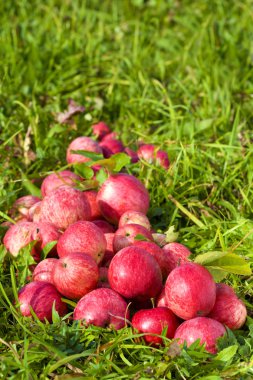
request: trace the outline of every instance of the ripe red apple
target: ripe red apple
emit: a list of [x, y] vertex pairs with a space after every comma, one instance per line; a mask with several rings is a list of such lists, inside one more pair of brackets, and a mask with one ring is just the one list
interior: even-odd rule
[[167, 255], [168, 264], [168, 268], [169, 272], [170, 272], [178, 266], [183, 264], [189, 262], [189, 256], [191, 255], [191, 251], [185, 246], [182, 244], [176, 242], [172, 242], [163, 246], [164, 251]]
[[104, 220], [99, 219], [97, 220], [93, 220], [93, 222], [96, 226], [100, 228], [104, 234], [110, 233], [114, 233], [115, 231], [115, 227], [106, 221]]
[[107, 135], [111, 132], [110, 127], [109, 129], [108, 125], [101, 121], [91, 127], [93, 132], [93, 135], [100, 141]]
[[102, 150], [103, 154], [105, 158], [109, 158], [112, 155], [124, 151], [124, 146], [120, 140], [111, 138], [107, 139], [106, 136], [105, 136], [99, 144], [99, 145]]
[[126, 247], [131, 245], [135, 243], [135, 238], [139, 235], [141, 235], [148, 240], [151, 241], [153, 240], [151, 232], [144, 227], [140, 225], [136, 224], [126, 224], [126, 225], [118, 229], [115, 233], [113, 243], [114, 252], [117, 252]]
[[18, 220], [23, 219], [27, 219], [27, 221], [32, 221], [32, 220], [29, 215], [29, 209], [36, 204], [42, 200], [38, 197], [30, 195], [26, 195], [17, 199], [14, 203], [10, 211], [10, 215], [12, 219]]
[[101, 261], [102, 266], [108, 267], [111, 261], [111, 260], [115, 254], [113, 247], [114, 233], [105, 233], [104, 235], [107, 243], [106, 248], [106, 249], [102, 262]]
[[71, 224], [62, 235], [59, 239], [57, 245], [57, 250], [59, 257], [64, 257], [72, 253], [77, 252], [84, 253], [89, 255], [99, 264], [102, 260], [105, 252], [106, 246], [106, 240], [103, 233], [100, 228], [95, 225], [94, 223], [86, 221], [78, 221], [78, 222]]
[[99, 207], [97, 203], [97, 191], [93, 190], [87, 190], [83, 192], [83, 193], [88, 201], [90, 206], [91, 214], [90, 220], [93, 221], [97, 219], [101, 219], [102, 215], [100, 211]]
[[15, 224], [10, 226], [10, 227], [5, 234], [4, 239], [3, 237], [3, 242], [5, 246], [12, 256], [16, 257], [21, 249], [30, 243], [33, 239], [32, 240], [33, 223], [31, 222], [18, 222]]
[[225, 325], [232, 330], [240, 329], [244, 324], [246, 320], [247, 316], [247, 310], [244, 304], [237, 296], [232, 287], [222, 283], [218, 283], [216, 286], [216, 300], [213, 308], [207, 316], [216, 320]]
[[28, 284], [21, 288], [18, 294], [18, 297], [20, 309], [22, 315], [31, 317], [32, 316], [30, 308], [32, 308], [37, 317], [43, 322], [45, 322], [45, 319], [52, 323], [52, 311], [53, 305], [60, 316], [64, 316], [67, 312], [67, 305], [61, 300], [61, 296], [56, 289], [54, 285], [44, 282], [39, 282], [35, 281]]
[[63, 185], [74, 187], [78, 184], [77, 183], [82, 179], [78, 175], [68, 170], [63, 170], [65, 171], [56, 172], [49, 175], [45, 177], [42, 183], [41, 187], [41, 191], [43, 198], [47, 195], [52, 191]]
[[185, 320], [200, 316], [207, 316], [214, 306], [216, 297], [216, 285], [213, 278], [207, 269], [200, 265], [195, 263], [186, 263], [176, 268], [169, 274], [165, 284], [165, 290], [168, 306], [176, 315]]
[[126, 211], [125, 213], [121, 215], [118, 226], [119, 228], [124, 226], [127, 224], [137, 224], [142, 226], [149, 230], [151, 230], [151, 226], [148, 217], [144, 214], [140, 212], [131, 210], [130, 211]]
[[83, 192], [68, 186], [61, 186], [44, 197], [41, 203], [40, 216], [40, 221], [52, 223], [59, 229], [65, 230], [68, 226], [74, 223], [79, 220], [89, 220], [91, 216], [90, 205], [83, 193]]
[[144, 144], [139, 147], [139, 148], [137, 152], [139, 158], [144, 160], [150, 163], [154, 163], [166, 169], [168, 169], [170, 164], [167, 152], [164, 151], [159, 149], [153, 145], [151, 144]]
[[191, 319], [184, 322], [177, 328], [174, 338], [179, 339], [178, 343], [181, 344], [185, 341], [188, 347], [198, 339], [200, 339], [200, 343], [205, 345], [205, 350], [213, 354], [217, 353], [217, 348], [216, 344], [218, 338], [226, 334], [226, 330], [224, 326], [219, 322], [213, 319], [205, 317], [198, 317]]
[[32, 277], [33, 281], [38, 281], [47, 282], [53, 284], [54, 284], [52, 273], [55, 265], [58, 261], [58, 259], [54, 258], [46, 258], [38, 263], [35, 268], [33, 272]]
[[31, 221], [35, 222], [39, 222], [40, 218], [40, 214], [41, 204], [42, 202], [40, 201], [38, 202], [29, 208], [28, 213], [28, 220]]
[[71, 253], [66, 256], [59, 259], [55, 265], [53, 269], [53, 279], [55, 286], [60, 293], [64, 296], [71, 299], [79, 299], [89, 292], [95, 289], [98, 283], [99, 277], [99, 272], [98, 267], [94, 259], [90, 256], [86, 254], [82, 253]]
[[109, 283], [112, 289], [116, 291], [124, 297], [130, 299], [146, 300], [157, 296], [160, 292], [162, 288], [162, 276], [160, 268], [155, 259], [155, 258], [146, 251], [138, 247], [133, 246], [129, 246], [120, 251], [113, 257], [109, 267], [108, 275]]
[[[58, 240], [61, 235], [59, 231], [53, 224], [45, 222], [41, 222], [39, 223], [33, 223], [32, 232], [32, 240], [37, 242], [35, 243], [34, 249], [38, 255], [40, 255], [42, 250], [47, 244]], [[56, 246], [55, 246], [50, 250], [51, 251], [47, 254], [53, 256], [57, 256]]]
[[132, 175], [127, 174], [123, 173], [118, 173], [120, 174], [111, 175], [103, 184], [98, 193], [97, 200], [98, 204], [103, 215], [108, 221], [114, 224], [118, 224], [118, 222], [122, 214], [127, 211], [132, 210], [141, 212], [145, 214], [147, 213], [149, 206], [149, 195], [147, 190], [141, 182], [137, 178]]
[[168, 305], [165, 292], [165, 288], [163, 288], [161, 292], [156, 301], [156, 306], [159, 307], [164, 307], [168, 308]]
[[161, 335], [164, 329], [167, 329], [165, 336], [170, 339], [173, 338], [176, 330], [179, 325], [179, 321], [172, 311], [165, 307], [155, 307], [157, 308], [147, 309], [141, 310], [134, 314], [132, 321], [132, 326], [140, 332], [148, 334], [143, 337], [146, 343], [153, 344], [162, 344], [163, 342], [162, 338], [151, 334]]
[[130, 148], [129, 147], [125, 147], [124, 150], [124, 152], [130, 156], [132, 164], [133, 163], [135, 163], [139, 161], [139, 158], [137, 152], [136, 152]]
[[129, 313], [127, 309], [127, 304], [125, 300], [117, 293], [111, 289], [105, 288], [100, 288], [92, 291], [80, 299], [76, 306], [74, 310], [74, 320], [82, 320], [86, 325], [92, 324], [96, 326], [107, 327], [107, 326], [112, 327], [117, 330], [123, 328], [126, 324], [129, 317]]
[[83, 156], [79, 154], [72, 153], [72, 151], [80, 150], [93, 152], [98, 154], [102, 154], [102, 150], [98, 143], [89, 137], [84, 136], [80, 136], [73, 140], [70, 144], [67, 149], [67, 152], [66, 159], [69, 164], [74, 163], [84, 163], [90, 161], [90, 158]]
[[146, 250], [148, 252], [155, 258], [161, 270], [164, 281], [166, 279], [169, 273], [167, 256], [163, 250], [157, 245], [153, 242], [145, 241], [134, 241], [133, 245], [141, 248]]

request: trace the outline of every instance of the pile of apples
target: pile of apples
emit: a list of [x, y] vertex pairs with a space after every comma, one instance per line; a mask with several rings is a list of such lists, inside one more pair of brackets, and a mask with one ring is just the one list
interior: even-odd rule
[[[81, 191], [76, 184], [86, 180], [69, 170], [53, 173], [44, 178], [41, 187], [42, 199], [31, 195], [25, 196], [17, 200], [10, 211], [10, 215], [17, 223], [9, 225], [3, 240], [4, 245], [12, 256], [16, 257], [22, 248], [33, 242], [31, 250], [31, 254], [37, 264], [33, 269], [31, 281], [19, 290], [17, 306], [23, 316], [31, 317], [35, 314], [41, 321], [52, 321], [52, 312], [53, 306], [61, 317], [70, 312], [64, 299], [77, 301], [73, 314], [73, 319], [82, 321], [83, 325], [90, 324], [117, 329], [130, 325], [144, 336], [146, 343], [154, 345], [165, 343], [161, 333], [169, 339], [176, 338], [179, 344], [185, 342], [188, 346], [198, 339], [205, 345], [206, 350], [212, 353], [217, 353], [217, 338], [226, 334], [226, 326], [232, 330], [241, 328], [245, 322], [247, 313], [244, 303], [238, 298], [231, 287], [223, 283], [216, 283], [207, 269], [200, 265], [190, 261], [189, 257], [191, 253], [187, 247], [177, 242], [167, 243], [164, 235], [154, 232], [147, 216], [150, 201], [148, 192], [140, 180], [134, 176], [123, 172], [111, 174], [98, 189]], [[169, 162], [167, 153], [150, 144], [142, 144], [136, 152], [125, 147], [105, 123], [101, 122], [91, 127], [95, 138], [81, 136], [72, 141], [67, 149], [66, 159], [70, 166], [88, 162], [90, 158], [75, 152], [80, 150], [102, 154], [106, 159], [115, 153], [124, 152], [130, 156], [133, 163], [141, 159], [154, 163], [168, 170]], [[45, 259], [41, 259], [43, 247], [50, 247], [51, 242], [52, 247]], [[94, 172], [100, 169], [94, 166]]]

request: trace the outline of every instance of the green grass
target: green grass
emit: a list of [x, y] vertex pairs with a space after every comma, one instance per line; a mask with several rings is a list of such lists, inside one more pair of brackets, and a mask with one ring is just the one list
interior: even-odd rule
[[[164, 231], [173, 224], [179, 233], [178, 239], [192, 250], [193, 256], [213, 250], [230, 251], [242, 256], [252, 265], [253, 259], [253, 113], [253, 44], [252, 1], [159, 0], [67, 1], [47, 0], [43, 2], [22, 0], [0, 2], [0, 127], [1, 135], [0, 200], [1, 220], [5, 221], [11, 206], [16, 198], [32, 190], [25, 178], [40, 180], [46, 173], [64, 167], [66, 147], [77, 135], [91, 135], [90, 124], [103, 119], [122, 137], [125, 144], [135, 147], [138, 140], [157, 144], [169, 152], [171, 166], [168, 172], [145, 164], [132, 165], [126, 169], [139, 177], [147, 186], [151, 196], [150, 218], [154, 228]], [[12, 305], [17, 290], [24, 281], [29, 261], [27, 255], [16, 261], [5, 256], [2, 249], [0, 273], [0, 379], [114, 379], [201, 379], [206, 380], [231, 379], [251, 379], [253, 375], [253, 276], [228, 275], [225, 280], [247, 304], [249, 317], [244, 328], [220, 343], [222, 354], [213, 357], [198, 347], [184, 348], [180, 355], [168, 341], [164, 348], [151, 348], [135, 340], [130, 327], [118, 332], [92, 327], [86, 329], [58, 319], [51, 325], [21, 317]], [[76, 127], [56, 124], [54, 114], [66, 108], [68, 97], [85, 106], [85, 114], [75, 117]], [[20, 272], [17, 279], [14, 274], [18, 267]]]

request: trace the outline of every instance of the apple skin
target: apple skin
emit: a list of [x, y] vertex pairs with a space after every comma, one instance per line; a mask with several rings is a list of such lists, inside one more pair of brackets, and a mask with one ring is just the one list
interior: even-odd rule
[[136, 152], [130, 148], [129, 147], [125, 147], [124, 150], [125, 153], [129, 155], [131, 159], [131, 163], [136, 163], [140, 160], [139, 159], [137, 152]]
[[68, 312], [66, 304], [61, 300], [61, 296], [55, 287], [51, 283], [35, 281], [28, 284], [21, 288], [18, 294], [18, 298], [20, 307], [21, 315], [31, 317], [30, 306], [34, 312], [40, 320], [40, 321], [45, 322], [45, 319], [52, 323], [52, 308], [55, 303], [55, 309], [59, 314], [60, 316], [64, 316]]
[[107, 326], [112, 327], [117, 330], [122, 328], [126, 325], [126, 321], [129, 317], [129, 314], [126, 301], [117, 293], [111, 289], [105, 288], [100, 288], [92, 291], [80, 299], [76, 306], [74, 310], [73, 319], [76, 320], [82, 320], [87, 325], [92, 324], [96, 326], [107, 327]]
[[32, 232], [34, 224], [31, 222], [25, 221], [20, 221], [15, 224], [10, 226], [10, 227], [5, 234], [4, 238], [3, 239], [3, 243], [6, 248], [10, 253], [12, 256], [16, 257], [19, 253], [20, 249], [21, 249], [27, 245], [32, 242]]
[[44, 198], [47, 195], [52, 191], [63, 185], [67, 185], [73, 187], [75, 187], [77, 183], [81, 180], [81, 177], [74, 173], [68, 170], [63, 170], [65, 171], [56, 172], [49, 175], [45, 177], [42, 183], [41, 188], [41, 193]]
[[153, 233], [152, 234], [153, 238], [155, 243], [161, 247], [163, 247], [167, 244], [166, 239], [166, 235], [161, 233], [157, 233], [155, 232]]
[[167, 152], [164, 151], [159, 149], [153, 145], [151, 144], [144, 144], [139, 147], [139, 148], [137, 152], [139, 158], [144, 160], [150, 163], [154, 163], [164, 168], [164, 169], [168, 169], [170, 165], [170, 164]]
[[60, 258], [68, 255], [75, 252], [84, 253], [90, 255], [98, 264], [102, 261], [106, 248], [106, 240], [103, 233], [100, 228], [95, 225], [94, 223], [86, 221], [78, 221], [78, 222], [71, 224], [65, 231], [59, 239], [57, 245], [57, 251]]
[[111, 131], [107, 124], [102, 121], [101, 121], [91, 127], [93, 132], [93, 135], [100, 141], [107, 135], [110, 133], [111, 133]]
[[132, 210], [141, 212], [145, 214], [147, 213], [149, 206], [149, 194], [147, 190], [142, 183], [135, 176], [123, 173], [118, 173], [120, 174], [110, 175], [109, 177], [103, 184], [98, 193], [97, 200], [100, 209], [102, 214], [106, 220], [113, 224], [117, 225], [122, 214], [127, 211]]
[[31, 221], [35, 222], [39, 222], [40, 218], [40, 214], [41, 204], [42, 202], [40, 201], [38, 202], [29, 208], [28, 213], [28, 220]]
[[103, 259], [101, 263], [102, 266], [109, 267], [109, 265], [111, 261], [115, 254], [113, 247], [114, 233], [106, 233], [104, 234], [107, 244], [105, 252]]
[[147, 216], [140, 212], [131, 210], [126, 212], [120, 216], [118, 227], [120, 228], [123, 227], [127, 224], [137, 224], [142, 226], [149, 230], [151, 230], [151, 227], [150, 222]]
[[[36, 251], [37, 255], [40, 255], [42, 250], [47, 244], [51, 242], [56, 241], [60, 238], [61, 234], [59, 231], [53, 224], [45, 222], [39, 222], [37, 223], [33, 223], [32, 238], [32, 240], [37, 241], [34, 247], [35, 252]], [[47, 256], [57, 256], [56, 246], [54, 246], [50, 251]]]
[[67, 150], [66, 161], [67, 159], [68, 164], [77, 163], [84, 163], [90, 161], [90, 158], [77, 154], [71, 153], [72, 150], [81, 150], [93, 152], [98, 154], [102, 154], [102, 150], [98, 143], [89, 137], [84, 136], [80, 136], [73, 140], [68, 147]]
[[161, 292], [159, 296], [157, 297], [156, 302], [156, 307], [164, 307], [168, 308], [168, 304], [166, 299], [165, 288], [166, 287], [164, 287]]
[[118, 229], [115, 233], [113, 243], [114, 252], [117, 252], [126, 247], [134, 244], [136, 236], [138, 235], [142, 235], [143, 236], [150, 241], [152, 241], [153, 240], [151, 232], [144, 227], [140, 225], [136, 224], [126, 224], [126, 225]]
[[100, 228], [104, 234], [110, 233], [114, 233], [115, 231], [115, 227], [106, 221], [105, 220], [97, 219], [98, 220], [93, 220], [93, 222], [96, 226]]
[[191, 254], [191, 252], [187, 247], [180, 243], [174, 242], [164, 245], [163, 248], [164, 252], [167, 254], [168, 266], [168, 268], [169, 272], [170, 272], [178, 266], [185, 263], [189, 262], [189, 257]]
[[162, 274], [163, 280], [166, 280], [169, 273], [167, 256], [161, 248], [153, 242], [143, 241], [136, 241], [132, 244], [143, 249], [144, 249], [152, 255], [156, 260], [161, 270]]
[[29, 215], [29, 209], [36, 204], [42, 200], [38, 197], [30, 195], [26, 195], [17, 199], [14, 203], [10, 211], [10, 215], [12, 219], [19, 220], [25, 218], [28, 220], [26, 221], [32, 221], [32, 220]]
[[165, 284], [165, 291], [168, 307], [179, 317], [186, 320], [200, 316], [207, 316], [214, 306], [216, 297], [216, 285], [213, 278], [206, 268], [196, 263], [186, 263], [176, 268], [169, 274]]
[[213, 308], [209, 314], [208, 317], [216, 320], [225, 325], [232, 330], [236, 330], [241, 328], [244, 324], [246, 320], [247, 316], [247, 310], [245, 305], [237, 296], [232, 287], [222, 283], [216, 283], [216, 300], [215, 304]]
[[79, 220], [90, 220], [91, 214], [90, 206], [88, 201], [82, 191], [72, 188], [68, 186], [61, 186], [44, 197], [41, 203], [40, 214], [40, 218], [39, 218], [41, 222], [48, 222], [54, 224], [57, 228], [61, 230], [65, 230], [68, 226], [74, 223]]
[[71, 299], [79, 299], [88, 293], [96, 288], [98, 283], [99, 277], [99, 272], [98, 267], [94, 259], [90, 256], [86, 254], [82, 253], [71, 253], [66, 256], [59, 259], [55, 265], [52, 273], [54, 284], [57, 290], [64, 296]]
[[188, 347], [198, 339], [200, 339], [200, 343], [203, 344], [205, 343], [205, 350], [213, 354], [217, 353], [216, 341], [220, 337], [226, 334], [226, 330], [224, 326], [219, 322], [213, 319], [206, 317], [198, 317], [191, 319], [184, 322], [177, 328], [174, 338], [179, 339], [178, 343], [181, 344], [185, 341]]
[[160, 268], [155, 259], [155, 258], [146, 251], [138, 247], [133, 246], [129, 246], [120, 251], [113, 257], [109, 267], [108, 275], [109, 283], [112, 289], [116, 291], [124, 297], [128, 299], [136, 299], [139, 301], [144, 301], [157, 296], [161, 292], [162, 286], [162, 276]]
[[90, 206], [91, 214], [90, 220], [92, 221], [103, 218], [102, 217], [102, 215], [100, 211], [99, 207], [97, 203], [97, 191], [93, 190], [87, 190], [83, 192], [84, 195], [88, 201]]
[[108, 280], [108, 268], [106, 267], [99, 267], [99, 282], [97, 287], [100, 288], [110, 288], [110, 286]]
[[54, 267], [58, 261], [58, 259], [54, 258], [46, 258], [38, 263], [35, 268], [32, 275], [32, 280], [35, 281], [47, 282], [53, 284], [54, 284], [52, 273]]
[[136, 313], [134, 315], [132, 319], [132, 324], [133, 328], [137, 329], [141, 333], [148, 333], [143, 336], [144, 340], [149, 344], [156, 345], [163, 343], [163, 339], [159, 337], [148, 334], [155, 334], [161, 335], [164, 329], [167, 328], [166, 337], [170, 339], [174, 337], [175, 332], [179, 325], [179, 321], [172, 311], [165, 307], [156, 307], [156, 308], [140, 310]]
[[102, 150], [103, 154], [105, 158], [108, 158], [114, 154], [119, 153], [124, 151], [124, 146], [120, 140], [111, 138], [105, 138], [108, 136], [105, 136], [99, 144], [99, 145]]

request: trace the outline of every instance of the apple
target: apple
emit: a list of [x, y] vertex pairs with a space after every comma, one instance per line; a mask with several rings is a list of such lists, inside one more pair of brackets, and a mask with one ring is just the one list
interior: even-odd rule
[[200, 343], [205, 345], [205, 350], [213, 354], [217, 353], [217, 348], [216, 344], [218, 338], [223, 336], [226, 334], [226, 330], [224, 326], [219, 322], [213, 319], [206, 317], [198, 317], [191, 319], [184, 322], [177, 328], [174, 338], [177, 339], [179, 344], [186, 342], [187, 346], [189, 346], [197, 340], [200, 339]]
[[232, 330], [236, 330], [241, 328], [244, 324], [246, 320], [247, 316], [247, 310], [245, 305], [237, 296], [232, 287], [222, 283], [216, 283], [216, 300], [213, 308], [207, 316], [216, 320], [225, 325]]
[[107, 124], [102, 121], [101, 121], [91, 127], [93, 132], [93, 135], [100, 141], [107, 135], [111, 132], [111, 131]]
[[151, 232], [144, 227], [140, 225], [136, 224], [126, 224], [126, 225], [118, 229], [115, 233], [113, 243], [114, 252], [117, 252], [126, 247], [131, 245], [135, 242], [135, 238], [139, 235], [141, 235], [146, 239], [150, 241], [152, 241], [153, 240]]
[[60, 258], [54, 266], [52, 275], [55, 286], [58, 291], [64, 296], [71, 299], [79, 299], [89, 292], [96, 288], [99, 278], [99, 272], [98, 267], [94, 259], [90, 256], [86, 254], [82, 253], [78, 253], [74, 252], [67, 255], [67, 256]]
[[104, 266], [108, 267], [111, 261], [111, 260], [115, 254], [113, 247], [113, 242], [115, 234], [113, 233], [105, 233], [104, 235], [107, 243], [105, 253], [101, 264]]
[[77, 183], [81, 180], [81, 177], [74, 173], [68, 170], [63, 170], [65, 171], [56, 172], [49, 175], [45, 177], [42, 183], [41, 187], [41, 191], [43, 198], [47, 195], [52, 191], [63, 185], [74, 187], [78, 184]]
[[103, 233], [100, 228], [95, 225], [94, 223], [86, 221], [78, 221], [78, 222], [71, 224], [65, 231], [59, 239], [57, 245], [57, 251], [60, 258], [68, 255], [72, 253], [77, 252], [84, 253], [90, 255], [98, 264], [102, 261], [106, 248], [106, 240]]
[[180, 243], [174, 242], [164, 245], [163, 248], [164, 252], [167, 254], [168, 266], [168, 268], [169, 272], [170, 272], [178, 266], [185, 263], [189, 262], [189, 257], [191, 254], [191, 252], [187, 247]]
[[122, 227], [126, 225], [127, 224], [137, 224], [142, 226], [149, 230], [151, 230], [151, 227], [150, 222], [147, 216], [141, 212], [130, 210], [131, 211], [127, 211], [123, 214], [120, 216], [118, 227]]
[[97, 287], [100, 288], [110, 288], [110, 286], [108, 280], [108, 268], [106, 267], [99, 267], [99, 282]]
[[207, 316], [214, 306], [216, 297], [216, 285], [212, 276], [207, 269], [200, 265], [195, 263], [187, 263], [175, 268], [175, 269], [169, 274], [165, 284], [165, 290], [168, 307], [179, 317], [185, 320], [200, 316]]
[[163, 247], [167, 244], [166, 239], [166, 235], [162, 233], [158, 233], [154, 232], [153, 234], [152, 232], [153, 239], [155, 243], [161, 247]]
[[165, 292], [165, 287], [164, 287], [161, 292], [159, 296], [157, 297], [156, 302], [156, 306], [159, 307], [164, 307], [168, 308], [168, 305]]
[[3, 241], [4, 245], [11, 255], [15, 257], [19, 254], [20, 249], [21, 249], [31, 243], [33, 239], [32, 238], [32, 234], [33, 228], [34, 226], [32, 222], [25, 221], [20, 221], [15, 224], [10, 226], [10, 227], [5, 234]]
[[156, 297], [161, 292], [162, 286], [162, 276], [160, 268], [153, 256], [143, 249], [135, 246], [131, 246], [124, 248], [115, 254], [110, 264], [108, 274], [109, 283], [112, 289], [116, 291], [124, 297], [128, 299], [136, 299], [143, 301]]
[[31, 195], [27, 195], [17, 199], [14, 203], [10, 211], [10, 215], [12, 219], [18, 220], [23, 219], [27, 219], [27, 221], [32, 221], [32, 220], [29, 215], [29, 209], [36, 204], [42, 200], [38, 197]]
[[130, 210], [138, 211], [146, 214], [148, 210], [149, 206], [149, 195], [147, 190], [142, 183], [135, 176], [128, 174], [122, 173], [110, 175], [108, 179], [104, 182], [98, 193], [97, 200], [100, 209], [102, 214], [110, 223], [114, 224], [118, 224], [120, 218], [123, 213]]
[[102, 215], [100, 211], [99, 207], [97, 203], [97, 191], [93, 190], [87, 190], [83, 192], [83, 193], [88, 201], [90, 206], [91, 214], [90, 220], [93, 221], [97, 219], [101, 219]]
[[61, 300], [61, 296], [57, 290], [54, 285], [46, 282], [40, 282], [35, 281], [28, 284], [21, 288], [18, 294], [19, 305], [21, 313], [24, 316], [31, 317], [32, 315], [30, 309], [31, 308], [39, 319], [43, 322], [47, 320], [52, 323], [52, 308], [55, 307], [55, 309], [59, 314], [60, 316], [64, 316], [67, 312], [67, 305]]
[[82, 150], [85, 151], [93, 152], [98, 154], [102, 154], [102, 150], [98, 143], [89, 137], [84, 136], [80, 136], [73, 140], [68, 147], [67, 150], [66, 161], [67, 159], [68, 164], [79, 163], [84, 163], [90, 161], [90, 158], [84, 156], [79, 154], [72, 153], [72, 151]]
[[114, 233], [115, 231], [115, 227], [106, 221], [105, 220], [97, 219], [98, 220], [93, 220], [93, 223], [98, 227], [99, 227], [104, 234], [109, 233]]
[[166, 169], [168, 169], [170, 164], [167, 152], [164, 151], [159, 149], [152, 144], [144, 144], [139, 147], [139, 148], [137, 152], [139, 158], [144, 160], [150, 163], [154, 163]]
[[65, 230], [68, 226], [74, 223], [79, 220], [90, 220], [91, 214], [90, 206], [88, 201], [84, 195], [82, 191], [64, 185], [52, 191], [47, 195], [44, 198], [41, 203], [40, 212], [40, 216], [39, 218], [41, 222], [48, 222], [54, 224], [57, 228], [61, 230]]
[[107, 288], [99, 288], [92, 291], [80, 299], [75, 307], [74, 311], [73, 320], [81, 320], [87, 325], [92, 324], [96, 326], [107, 327], [107, 326], [112, 327], [117, 330], [122, 328], [126, 325], [129, 314], [126, 301], [117, 293], [111, 289]]
[[101, 147], [103, 154], [105, 158], [108, 158], [114, 154], [119, 153], [124, 151], [124, 147], [121, 141], [117, 139], [112, 139], [103, 138], [99, 145]]
[[[40, 255], [42, 250], [47, 244], [58, 240], [61, 235], [59, 231], [53, 224], [45, 222], [40, 222], [36, 223], [33, 223], [32, 231], [32, 235], [31, 236], [33, 241], [37, 241], [34, 247], [34, 249], [38, 255]], [[58, 256], [57, 255], [56, 246], [54, 246], [48, 253], [48, 255]]]
[[32, 277], [33, 281], [38, 281], [47, 282], [53, 284], [54, 284], [52, 273], [55, 265], [58, 261], [58, 259], [54, 258], [46, 258], [38, 263], [35, 268], [33, 272]]
[[139, 159], [137, 152], [136, 152], [130, 148], [129, 147], [125, 147], [124, 150], [125, 153], [129, 155], [131, 159], [131, 163], [136, 163], [140, 160]]
[[167, 256], [163, 250], [157, 245], [153, 242], [149, 241], [136, 241], [132, 244], [143, 249], [144, 249], [152, 255], [156, 260], [161, 270], [164, 281], [166, 279], [169, 273]]
[[164, 329], [166, 329], [166, 338], [172, 339], [178, 326], [179, 326], [179, 322], [177, 318], [172, 311], [165, 307], [156, 307], [156, 308], [140, 310], [136, 313], [134, 315], [132, 319], [132, 324], [133, 328], [137, 330], [141, 333], [146, 333], [143, 337], [146, 343], [155, 345], [163, 343], [163, 339], [160, 337], [152, 335], [154, 334], [161, 335]]

